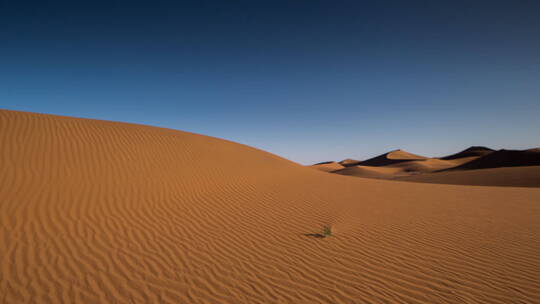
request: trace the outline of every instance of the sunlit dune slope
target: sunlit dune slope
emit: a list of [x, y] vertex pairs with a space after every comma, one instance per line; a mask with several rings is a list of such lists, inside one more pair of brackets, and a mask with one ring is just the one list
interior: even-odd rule
[[364, 166], [385, 166], [404, 162], [427, 159], [425, 157], [417, 155], [401, 150], [396, 150], [389, 152], [367, 160], [357, 163]]
[[331, 172], [345, 168], [340, 163], [331, 161], [330, 162], [326, 162], [315, 164], [311, 166], [312, 168], [327, 172]]
[[[301, 166], [260, 150], [218, 139], [184, 132], [138, 125], [7, 111], [0, 111], [0, 303], [510, 303], [540, 303], [540, 238], [540, 189], [437, 185], [354, 178], [321, 172]], [[323, 226], [331, 226], [333, 236], [320, 238]]]
[[434, 158], [414, 159], [407, 159], [393, 160], [389, 161], [387, 165], [371, 166], [360, 165], [348, 166], [344, 168], [330, 169], [336, 167], [334, 166], [330, 167], [331, 162], [323, 165], [313, 165], [312, 167], [322, 171], [351, 176], [384, 179], [396, 179], [408, 176], [414, 176], [439, 171], [446, 169], [455, 167], [476, 159], [478, 157], [471, 156], [465, 157], [446, 160]]
[[369, 178], [388, 179], [392, 179], [396, 176], [399, 176], [403, 174], [403, 170], [399, 168], [385, 167], [378, 167], [364, 166], [356, 165], [358, 166], [353, 166], [334, 171], [332, 172], [334, 173], [342, 175], [361, 177]]
[[361, 162], [361, 161], [353, 159], [345, 159], [339, 162], [339, 164], [343, 166], [343, 167], [354, 166]]

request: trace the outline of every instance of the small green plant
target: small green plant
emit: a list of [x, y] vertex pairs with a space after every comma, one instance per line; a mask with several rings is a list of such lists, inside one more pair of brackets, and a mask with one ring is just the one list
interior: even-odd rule
[[325, 237], [332, 236], [332, 231], [330, 226], [324, 226], [323, 229], [323, 236]]

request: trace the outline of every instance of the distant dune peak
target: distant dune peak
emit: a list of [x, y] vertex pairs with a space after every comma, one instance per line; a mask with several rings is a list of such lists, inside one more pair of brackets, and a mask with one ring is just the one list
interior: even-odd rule
[[347, 158], [349, 159], [345, 159], [339, 162], [339, 164], [345, 167], [353, 166], [359, 164], [361, 161], [353, 159]]
[[322, 171], [328, 172], [332, 172], [345, 168], [344, 166], [337, 162], [333, 161], [326, 161], [328, 162], [323, 162], [312, 165], [311, 167]]
[[390, 165], [402, 162], [417, 160], [423, 160], [427, 158], [422, 156], [421, 156], [410, 153], [400, 149], [397, 149], [380, 155], [370, 159], [358, 163], [355, 165], [369, 166], [373, 166], [377, 167]]
[[[421, 156], [410, 153], [401, 149], [396, 149], [370, 159], [362, 161], [348, 158], [337, 163], [345, 167], [350, 167], [359, 165], [366, 166], [376, 166], [387, 165], [390, 161], [390, 163], [404, 161], [415, 160], [419, 160], [426, 159], [426, 157]], [[318, 163], [317, 165], [322, 163]]]
[[446, 156], [441, 158], [441, 159], [446, 160], [451, 160], [460, 158], [478, 156], [482, 156], [493, 152], [494, 150], [490, 148], [482, 146], [472, 146], [470, 147], [457, 153]]
[[462, 152], [471, 151], [494, 151], [493, 149], [483, 146], [472, 146], [468, 148], [462, 151]]
[[385, 154], [386, 155], [388, 159], [410, 160], [415, 160], [426, 159], [426, 157], [417, 155], [403, 150], [402, 149], [398, 149], [392, 151]]

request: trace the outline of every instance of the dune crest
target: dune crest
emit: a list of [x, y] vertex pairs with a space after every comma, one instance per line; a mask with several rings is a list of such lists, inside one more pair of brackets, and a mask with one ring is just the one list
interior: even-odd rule
[[[540, 189], [433, 185], [346, 177], [317, 171], [250, 147], [210, 137], [172, 130], [131, 124], [8, 111], [0, 111], [0, 276], [0, 303], [393, 303], [538, 303], [540, 299], [540, 263], [537, 257], [540, 250]], [[324, 227], [331, 227], [332, 236], [321, 238]]]
[[367, 160], [359, 162], [358, 165], [367, 166], [375, 166], [377, 167], [382, 166], [386, 166], [404, 162], [419, 160], [423, 160], [427, 158], [422, 156], [416, 155], [399, 149], [395, 150], [389, 152]]
[[486, 155], [491, 153], [496, 150], [481, 146], [473, 146], [466, 149], [455, 154], [450, 155], [440, 158], [443, 160], [450, 160], [462, 158], [467, 157], [478, 157]]
[[327, 172], [332, 172], [345, 168], [344, 166], [337, 162], [331, 161], [330, 162], [326, 162], [315, 164], [311, 166], [312, 168]]

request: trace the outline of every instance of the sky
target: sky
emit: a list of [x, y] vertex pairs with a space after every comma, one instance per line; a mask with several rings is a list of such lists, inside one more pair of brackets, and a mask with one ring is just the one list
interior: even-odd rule
[[193, 132], [226, 139], [262, 149], [303, 164], [348, 158], [365, 159], [398, 148], [426, 156], [444, 156], [474, 145], [513, 149], [540, 148], [540, 1], [322, 1], [317, 0], [229, 1], [12, 1], [0, 0], [0, 108], [7, 109], [146, 124]]

